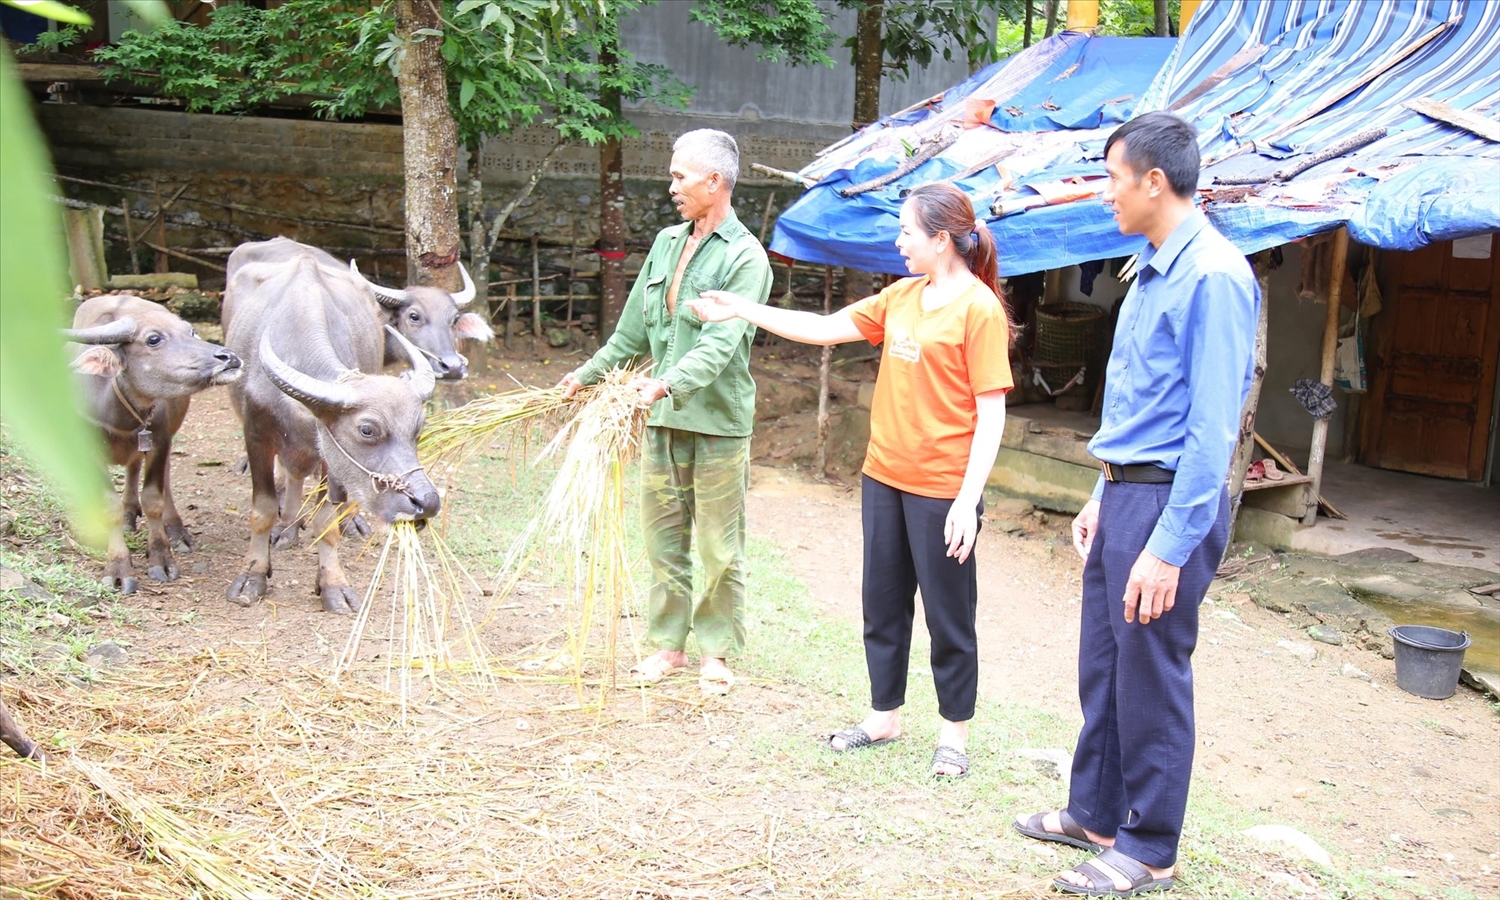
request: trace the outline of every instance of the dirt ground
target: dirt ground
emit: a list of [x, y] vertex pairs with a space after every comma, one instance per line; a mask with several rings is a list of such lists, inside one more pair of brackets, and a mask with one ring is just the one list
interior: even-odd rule
[[[1282, 617], [1259, 609], [1227, 584], [1211, 593], [1195, 663], [1199, 746], [1195, 767], [1195, 802], [1209, 789], [1235, 809], [1259, 811], [1261, 819], [1318, 834], [1339, 868], [1368, 869], [1477, 897], [1500, 897], [1500, 719], [1491, 701], [1464, 687], [1450, 701], [1427, 701], [1399, 691], [1390, 661], [1353, 647], [1316, 644], [1316, 658], [1301, 658], [1277, 643], [1308, 640]], [[182, 579], [167, 586], [141, 579], [141, 592], [126, 601], [134, 622], [101, 622], [99, 639], [125, 636], [134, 661], [236, 647], [251, 648], [282, 664], [326, 664], [348, 634], [348, 621], [321, 613], [312, 591], [315, 557], [304, 550], [278, 554], [272, 595], [264, 605], [245, 610], [224, 602], [224, 590], [240, 562], [247, 533], [249, 482], [233, 472], [240, 432], [223, 389], [199, 397], [177, 442], [173, 466], [177, 502], [200, 544], [181, 559]], [[1005, 529], [990, 521], [979, 539], [981, 693], [986, 699], [1039, 709], [1077, 724], [1076, 653], [1080, 564], [1067, 541], [1067, 517], [1039, 513]], [[831, 483], [810, 477], [805, 466], [816, 417], [801, 392], [788, 416], [764, 423], [757, 445], [751, 496], [751, 533], [781, 545], [823, 614], [852, 622], [859, 618], [860, 546], [857, 482]], [[746, 689], [711, 728], [743, 735], [758, 727], [799, 728], [811, 735], [843, 722], [806, 722], [795, 714], [796, 690]], [[506, 389], [510, 377], [526, 384], [550, 384], [582, 360], [582, 351], [519, 348], [504, 359], [477, 366], [469, 390]], [[756, 365], [796, 393], [816, 378], [815, 364], [806, 357], [775, 360], [762, 351]], [[702, 728], [652, 730], [664, 758], [690, 756], [704, 739]], [[858, 359], [842, 367], [836, 394], [847, 402], [873, 367]], [[366, 583], [372, 563], [367, 558], [346, 560], [352, 583]], [[515, 634], [518, 643], [551, 627], [540, 622]], [[1370, 674], [1367, 680], [1344, 673], [1349, 665]]]

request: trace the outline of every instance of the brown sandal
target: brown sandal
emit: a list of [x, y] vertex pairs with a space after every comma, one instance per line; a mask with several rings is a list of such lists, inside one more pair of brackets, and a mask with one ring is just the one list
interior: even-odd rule
[[1062, 833], [1046, 831], [1043, 824], [1046, 812], [1035, 813], [1023, 823], [1013, 821], [1013, 827], [1020, 833], [1028, 837], [1038, 840], [1061, 843], [1081, 849], [1097, 852], [1103, 850], [1103, 846], [1089, 839], [1085, 830], [1073, 818], [1066, 809], [1058, 811]]

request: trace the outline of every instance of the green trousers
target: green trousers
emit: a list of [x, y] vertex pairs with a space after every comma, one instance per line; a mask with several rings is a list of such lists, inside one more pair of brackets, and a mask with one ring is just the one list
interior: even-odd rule
[[[683, 650], [690, 630], [696, 634], [700, 652], [706, 657], [730, 658], [742, 652], [744, 643], [746, 501], [749, 483], [749, 438], [715, 436], [661, 427], [646, 427], [644, 437], [641, 496], [645, 544], [653, 579], [648, 598], [648, 642], [658, 649]], [[691, 543], [695, 531], [704, 571], [704, 592], [694, 601]]]

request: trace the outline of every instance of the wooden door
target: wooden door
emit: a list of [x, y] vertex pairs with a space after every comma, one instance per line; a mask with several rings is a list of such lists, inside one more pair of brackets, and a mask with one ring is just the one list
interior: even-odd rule
[[1500, 239], [1490, 234], [1488, 258], [1474, 258], [1476, 245], [1469, 241], [1457, 251], [1453, 242], [1441, 242], [1413, 252], [1382, 252], [1380, 280], [1386, 307], [1376, 318], [1373, 352], [1369, 354], [1371, 389], [1364, 419], [1363, 462], [1372, 466], [1448, 478], [1481, 481], [1489, 445], [1497, 360], [1500, 356]]

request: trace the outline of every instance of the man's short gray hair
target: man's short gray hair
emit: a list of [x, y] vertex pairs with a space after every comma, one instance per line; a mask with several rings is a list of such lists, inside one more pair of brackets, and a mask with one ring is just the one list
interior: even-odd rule
[[732, 136], [722, 131], [711, 129], [697, 129], [682, 134], [673, 145], [673, 153], [683, 153], [695, 163], [710, 172], [718, 172], [731, 192], [735, 188], [739, 168], [739, 153], [736, 141]]

